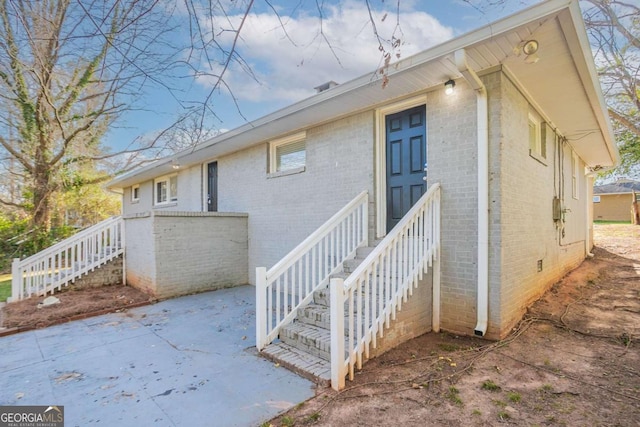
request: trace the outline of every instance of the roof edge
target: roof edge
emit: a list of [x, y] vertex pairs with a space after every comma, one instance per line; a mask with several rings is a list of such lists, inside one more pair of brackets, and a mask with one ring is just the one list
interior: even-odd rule
[[[572, 0], [569, 5], [569, 10], [571, 21], [575, 31], [573, 32], [577, 37], [577, 41], [580, 47], [584, 61], [584, 65], [588, 74], [590, 87], [593, 87], [595, 99], [591, 95], [589, 97], [594, 114], [600, 125], [608, 152], [613, 166], [620, 164], [620, 155], [615, 140], [609, 116], [607, 105], [603, 95], [599, 77], [595, 65], [593, 54], [579, 4], [578, 0]], [[566, 30], [563, 25], [562, 29], [567, 37]]]
[[[453, 53], [457, 50], [478, 44], [530, 22], [560, 13], [568, 9], [574, 23], [581, 20], [581, 13], [576, 0], [549, 0], [534, 5], [434, 46], [428, 49], [394, 63], [390, 68], [389, 77], [419, 65], [442, 58]], [[130, 185], [130, 181], [139, 175], [167, 165], [174, 159], [178, 159], [182, 156], [187, 155], [230, 140], [236, 136], [256, 129], [273, 121], [282, 120], [299, 111], [328, 101], [360, 88], [372, 84], [371, 72], [358, 77], [325, 91], [318, 93], [261, 117], [208, 140], [192, 148], [184, 150], [122, 175], [113, 179], [107, 184], [107, 188], [116, 189]], [[597, 92], [602, 96], [598, 81]], [[579, 19], [575, 18], [576, 8]]]

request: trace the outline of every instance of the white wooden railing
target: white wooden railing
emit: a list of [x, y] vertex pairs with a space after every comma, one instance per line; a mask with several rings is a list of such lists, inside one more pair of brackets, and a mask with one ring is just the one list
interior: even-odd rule
[[[440, 185], [435, 183], [376, 247], [373, 251], [346, 280], [335, 278], [330, 282], [331, 351], [332, 387], [338, 390], [344, 387], [346, 374], [353, 380], [355, 366], [361, 369], [363, 358], [369, 358], [370, 347], [376, 348], [376, 339], [384, 335], [384, 329], [389, 327], [390, 320], [395, 320], [396, 314], [433, 262], [439, 263], [440, 233]], [[439, 290], [439, 268], [434, 268], [433, 290]]]
[[24, 259], [14, 258], [12, 265], [12, 295], [9, 301], [14, 302], [34, 295], [45, 295], [60, 289], [97, 267], [121, 255], [124, 251], [124, 224], [123, 219], [119, 216], [110, 218], [79, 232], [72, 236], [34, 255]]
[[341, 270], [343, 261], [354, 257], [357, 248], [368, 244], [368, 193], [365, 191], [361, 193], [270, 269], [259, 266], [256, 270], [256, 347], [261, 350], [278, 336], [281, 327], [289, 323], [295, 318], [298, 308], [303, 307], [311, 302], [314, 292], [328, 284], [330, 276]]

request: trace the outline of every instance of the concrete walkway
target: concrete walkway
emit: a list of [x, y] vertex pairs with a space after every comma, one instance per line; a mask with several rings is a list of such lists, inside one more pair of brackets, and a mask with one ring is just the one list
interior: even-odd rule
[[313, 395], [313, 384], [282, 368], [257, 356], [255, 349], [255, 288], [250, 285], [174, 299], [120, 313], [106, 315], [0, 338], [0, 405], [65, 405], [65, 427], [94, 425], [109, 426], [256, 426]]

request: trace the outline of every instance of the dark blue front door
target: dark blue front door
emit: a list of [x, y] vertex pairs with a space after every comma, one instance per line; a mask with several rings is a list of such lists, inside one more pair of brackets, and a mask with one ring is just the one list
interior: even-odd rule
[[426, 189], [425, 174], [424, 169], [426, 161], [426, 142], [425, 105], [386, 116], [386, 168], [387, 190], [387, 231], [391, 230], [402, 218], [424, 193]]

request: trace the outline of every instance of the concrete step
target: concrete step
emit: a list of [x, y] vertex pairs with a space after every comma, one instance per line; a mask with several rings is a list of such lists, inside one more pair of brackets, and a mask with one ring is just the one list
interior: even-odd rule
[[330, 360], [330, 342], [331, 338], [329, 330], [316, 326], [294, 321], [288, 325], [284, 326], [280, 331], [279, 337], [281, 341], [300, 350], [328, 361]]
[[266, 358], [273, 361], [305, 378], [310, 380], [321, 386], [326, 387], [330, 386], [331, 369], [330, 362], [294, 347], [283, 342], [279, 342], [268, 345], [259, 353]]
[[[281, 328], [279, 336], [280, 341], [267, 346], [260, 354], [269, 359], [274, 361], [306, 378], [310, 379], [320, 385], [329, 386], [331, 373], [330, 368], [330, 347], [331, 343], [330, 322], [330, 291], [327, 287], [314, 292], [312, 303], [305, 307], [298, 309], [295, 321]], [[343, 263], [343, 272], [333, 275], [332, 278], [339, 278], [346, 279], [363, 261], [372, 252], [374, 247], [357, 248], [356, 257]], [[382, 295], [377, 294], [374, 304], [378, 304]], [[345, 334], [348, 333], [348, 325], [345, 323]], [[348, 347], [345, 342], [345, 353]], [[345, 337], [346, 342], [349, 337]]]
[[[328, 287], [314, 292], [313, 303], [297, 311], [295, 321], [283, 327], [280, 331], [279, 337], [280, 341], [269, 345], [260, 353], [267, 358], [277, 362], [306, 378], [326, 386], [330, 386], [330, 344], [331, 340], [330, 325], [330, 295]], [[372, 252], [374, 247], [357, 248], [356, 257], [343, 263], [343, 272], [333, 275], [332, 278], [339, 278], [346, 279], [363, 261]], [[349, 326], [345, 324], [345, 334]]]
[[[357, 248], [355, 258], [346, 260], [343, 263], [343, 272], [331, 275], [331, 278], [340, 278], [344, 280], [354, 271], [375, 248], [375, 246], [369, 246]], [[316, 291], [314, 294], [314, 304], [329, 306], [329, 293], [327, 288]], [[376, 245], [380, 242], [377, 240]]]
[[320, 305], [328, 307], [330, 306], [330, 295], [328, 287], [323, 289], [320, 289], [314, 292], [313, 297], [313, 301], [316, 305]]
[[353, 259], [349, 259], [344, 261], [343, 264], [343, 272], [349, 274], [353, 273], [358, 266], [365, 260], [361, 258], [355, 258]]
[[[330, 292], [328, 288], [318, 290], [313, 293], [313, 301], [316, 305], [330, 307]], [[344, 273], [340, 273], [332, 276], [333, 277], [340, 276], [344, 276]], [[380, 297], [380, 294], [376, 294], [376, 301], [379, 301]]]
[[369, 246], [367, 247], [363, 247], [357, 248], [355, 258], [351, 259], [345, 260], [343, 264], [343, 272], [351, 274], [366, 258], [376, 247]]
[[[305, 324], [319, 327], [325, 329], [330, 330], [331, 325], [330, 324], [330, 309], [328, 306], [315, 304], [311, 304], [298, 310], [296, 319], [300, 322]], [[344, 332], [346, 337], [349, 334], [348, 325], [345, 324]], [[345, 317], [346, 315], [346, 309], [345, 311]]]
[[326, 329], [330, 329], [330, 310], [327, 305], [309, 304], [308, 306], [298, 309], [297, 316], [297, 320], [301, 322], [306, 324], [320, 327]]
[[326, 288], [315, 291], [313, 295], [313, 302], [317, 305], [319, 305], [329, 307], [330, 305], [330, 292], [328, 288]]
[[358, 258], [364, 260], [375, 248], [375, 246], [369, 246], [365, 247], [361, 247], [357, 248], [356, 253], [356, 257], [354, 258]]

